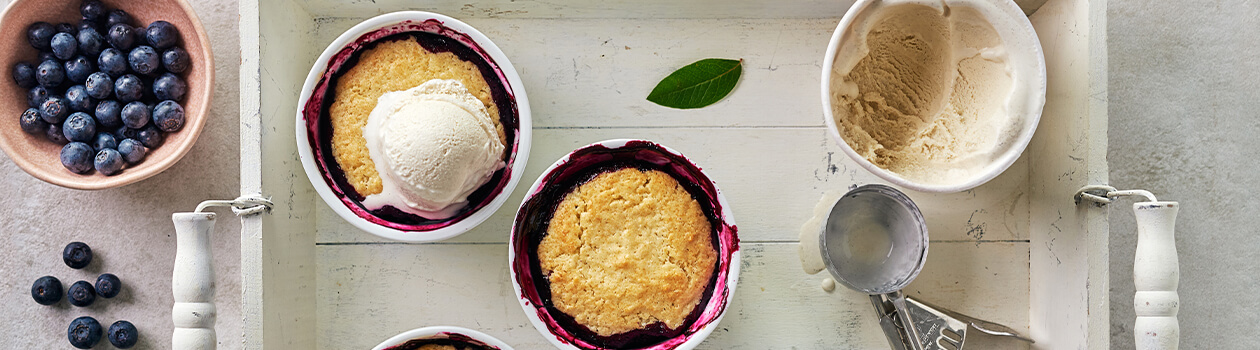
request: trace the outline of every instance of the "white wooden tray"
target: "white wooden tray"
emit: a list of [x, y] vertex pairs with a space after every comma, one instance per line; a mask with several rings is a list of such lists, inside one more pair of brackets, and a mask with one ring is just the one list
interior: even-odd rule
[[[400, 10], [424, 10], [450, 15], [477, 27], [499, 46], [518, 69], [534, 109], [534, 145], [522, 184], [531, 183], [549, 164], [574, 148], [607, 138], [647, 138], [680, 150], [707, 170], [729, 198], [739, 225], [744, 255], [740, 285], [726, 317], [702, 349], [887, 349], [867, 297], [841, 288], [829, 294], [819, 287], [822, 275], [805, 275], [797, 258], [798, 231], [823, 193], [879, 181], [843, 155], [824, 129], [818, 91], [821, 61], [829, 37], [851, 1], [808, 0], [790, 1], [651, 0], [643, 1], [526, 0], [506, 1], [308, 0], [241, 0], [241, 192], [272, 196], [277, 208], [271, 215], [244, 219], [242, 235], [243, 343], [250, 349], [364, 349], [407, 329], [433, 325], [455, 325], [483, 331], [523, 350], [551, 347], [526, 319], [511, 288], [506, 257], [510, 222], [528, 185], [521, 185], [495, 216], [467, 234], [441, 243], [419, 244], [384, 241], [352, 227], [333, 213], [314, 193], [296, 156], [294, 130], [298, 91], [314, 59], [339, 33], [369, 16]], [[1027, 331], [1042, 349], [1108, 348], [1106, 216], [1077, 211], [1070, 197], [1081, 185], [1106, 182], [1106, 102], [1105, 1], [1050, 0], [1031, 17], [1046, 53], [1049, 92], [1039, 131], [1022, 158], [1001, 176], [975, 190], [945, 195], [910, 193], [927, 215], [932, 242], [927, 267], [906, 292], [936, 304]], [[658, 80], [680, 66], [707, 57], [744, 58], [746, 74], [732, 95], [712, 107], [687, 111], [667, 109], [643, 100]]]

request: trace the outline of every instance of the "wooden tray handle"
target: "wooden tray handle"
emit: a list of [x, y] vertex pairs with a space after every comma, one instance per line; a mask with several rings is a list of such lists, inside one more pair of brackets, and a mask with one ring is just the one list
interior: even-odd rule
[[1134, 299], [1134, 305], [1137, 318], [1134, 326], [1135, 342], [1137, 350], [1177, 350], [1179, 342], [1179, 326], [1177, 318], [1179, 307], [1179, 298], [1177, 291], [1179, 280], [1179, 266], [1174, 237], [1174, 228], [1179, 205], [1175, 202], [1162, 201], [1160, 202], [1141, 202], [1133, 204], [1138, 232], [1138, 240], [1134, 268], [1134, 281], [1136, 292]]
[[176, 213], [171, 216], [176, 230], [177, 247], [172, 278], [172, 289], [175, 302], [172, 309], [172, 318], [174, 325], [174, 331], [172, 337], [172, 350], [215, 350], [217, 341], [215, 332], [216, 310], [214, 302], [215, 289], [214, 284], [213, 260], [211, 251], [210, 236], [214, 228], [215, 214], [210, 212], [198, 212], [196, 213]]

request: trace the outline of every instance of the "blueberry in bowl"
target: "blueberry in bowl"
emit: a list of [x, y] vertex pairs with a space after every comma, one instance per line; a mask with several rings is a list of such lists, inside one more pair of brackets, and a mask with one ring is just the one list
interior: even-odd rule
[[114, 83], [112, 78], [107, 72], [101, 71], [97, 71], [90, 74], [84, 81], [84, 85], [87, 92], [90, 97], [103, 101], [110, 98], [113, 94]]
[[107, 47], [107, 42], [105, 37], [95, 28], [85, 28], [79, 30], [76, 36], [79, 45], [78, 52], [83, 55], [90, 56], [96, 56], [100, 54], [103, 49]]
[[85, 143], [94, 141], [96, 133], [96, 129], [95, 120], [87, 114], [82, 112], [75, 112], [68, 117], [62, 126], [63, 132], [67, 139], [73, 142], [80, 142]]
[[33, 88], [37, 83], [35, 77], [35, 69], [31, 64], [24, 62], [20, 62], [14, 66], [12, 74], [14, 80], [21, 88]]
[[79, 112], [89, 112], [94, 111], [95, 107], [94, 101], [89, 94], [84, 85], [74, 85], [67, 89], [65, 93], [65, 100], [72, 111]]
[[48, 89], [54, 89], [59, 87], [66, 79], [64, 67], [56, 60], [45, 60], [40, 63], [36, 70], [36, 79], [39, 85]]
[[50, 124], [60, 124], [69, 116], [71, 108], [69, 107], [67, 102], [62, 99], [62, 97], [53, 95], [55, 96], [49, 96], [41, 103], [39, 108], [42, 120]]
[[129, 25], [122, 23], [111, 25], [107, 35], [107, 41], [113, 49], [128, 51], [132, 49], [135, 43], [135, 35], [134, 28]]
[[99, 151], [98, 152], [93, 163], [96, 170], [98, 172], [105, 175], [114, 175], [121, 171], [126, 164], [121, 154], [115, 149], [106, 148]]
[[83, 84], [89, 76], [96, 72], [91, 61], [89, 61], [84, 55], [80, 55], [64, 62], [64, 68], [66, 76], [72, 83]]
[[114, 48], [106, 48], [102, 52], [98, 57], [97, 63], [100, 71], [108, 74], [112, 78], [120, 77], [128, 71], [129, 67], [126, 55], [118, 49]]
[[128, 56], [128, 61], [132, 70], [137, 73], [144, 75], [150, 75], [155, 73], [160, 66], [160, 59], [157, 52], [153, 47], [142, 45], [131, 50]]
[[38, 108], [29, 108], [20, 116], [20, 123], [22, 130], [30, 134], [43, 134], [47, 129], [48, 123], [42, 119], [42, 116]]
[[[64, 187], [89, 190], [110, 188], [141, 181], [170, 167], [192, 148], [205, 123], [213, 84], [214, 66], [206, 33], [186, 0], [157, 0], [141, 3], [118, 0], [91, 1], [75, 0], [13, 0], [0, 16], [0, 32], [16, 34], [1, 37], [0, 63], [11, 76], [0, 81], [0, 113], [10, 115], [8, 124], [0, 123], [0, 147], [17, 166], [37, 178]], [[122, 110], [129, 102], [143, 102], [148, 112], [139, 128], [128, 132], [144, 149], [132, 146], [125, 154], [122, 150]], [[153, 108], [168, 99], [180, 106], [167, 109], [158, 117], [167, 124], [154, 126]], [[103, 156], [97, 142], [100, 134], [110, 134], [118, 144]], [[33, 119], [29, 109], [41, 110], [49, 99], [54, 100], [40, 124]], [[66, 164], [60, 154], [70, 141], [81, 142], [94, 150], [85, 158], [80, 144], [66, 149]], [[136, 68], [128, 57], [139, 47], [147, 47], [137, 52]], [[65, 165], [71, 163], [78, 171], [86, 163], [88, 170], [76, 172]], [[70, 116], [77, 112], [85, 113], [90, 120]], [[101, 172], [94, 163], [98, 155], [102, 156]]]
[[132, 164], [140, 163], [145, 157], [147, 150], [141, 142], [131, 138], [127, 138], [120, 142], [117, 149], [127, 163]]

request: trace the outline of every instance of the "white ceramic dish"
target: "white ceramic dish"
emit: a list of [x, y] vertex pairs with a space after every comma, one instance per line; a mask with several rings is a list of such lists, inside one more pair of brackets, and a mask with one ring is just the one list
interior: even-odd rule
[[448, 326], [432, 326], [428, 327], [419, 328], [404, 332], [388, 339], [374, 347], [373, 350], [383, 350], [393, 346], [401, 345], [412, 340], [434, 340], [455, 338], [457, 340], [466, 340], [459, 338], [464, 337], [501, 350], [514, 350], [509, 345], [493, 337], [475, 330], [460, 327]]
[[[578, 337], [558, 324], [538, 297], [530, 263], [530, 231], [528, 223], [535, 210], [551, 210], [548, 196], [562, 196], [569, 187], [563, 184], [576, 184], [582, 182], [587, 170], [599, 171], [612, 163], [625, 167], [625, 162], [645, 159], [681, 182], [695, 184], [698, 188], [692, 191], [693, 196], [702, 197], [694, 192], [703, 191], [703, 198], [696, 198], [707, 212], [716, 217], [720, 224], [715, 230], [719, 261], [710, 296], [696, 307], [703, 308], [682, 333], [653, 345], [635, 349], [665, 350], [670, 349], [694, 349], [717, 327], [727, 308], [739, 279], [740, 261], [739, 240], [729, 203], [721, 191], [703, 170], [680, 153], [665, 146], [643, 140], [617, 139], [603, 141], [588, 145], [571, 152], [554, 163], [535, 181], [523, 201], [515, 219], [509, 243], [508, 261], [510, 274], [518, 300], [530, 322], [550, 342], [560, 349], [604, 349]], [[611, 154], [634, 154], [625, 156]], [[522, 286], [523, 281], [530, 286]]]
[[[1006, 26], [995, 25], [1010, 56], [1025, 68], [1013, 74], [1032, 74], [1025, 78], [1016, 77], [1015, 84], [1021, 84], [1027, 98], [1023, 108], [1016, 112], [1015, 128], [1019, 130], [1014, 139], [1003, 146], [997, 157], [979, 172], [953, 183], [939, 184], [928, 184], [908, 179], [898, 174], [875, 165], [857, 153], [842, 137], [834, 117], [831, 84], [834, 65], [841, 48], [854, 44], [850, 41], [858, 37], [853, 28], [873, 11], [874, 5], [880, 4], [880, 0], [858, 0], [846, 13], [833, 33], [823, 59], [821, 83], [821, 91], [825, 123], [833, 140], [838, 143], [846, 154], [865, 169], [885, 180], [902, 187], [916, 191], [949, 193], [967, 190], [983, 184], [996, 177], [1012, 165], [1019, 157], [1030, 142], [1039, 122], [1045, 102], [1046, 86], [1046, 66], [1041, 44], [1032, 25], [1017, 4], [1008, 0], [974, 0], [978, 2], [989, 2], [999, 10], [1000, 16], [987, 16], [990, 23], [1002, 23]], [[1002, 28], [1015, 28], [1015, 30], [1002, 30]]]
[[[297, 146], [304, 170], [319, 196], [340, 216], [356, 227], [380, 237], [403, 241], [427, 242], [444, 240], [466, 232], [486, 220], [507, 200], [522, 176], [530, 149], [532, 128], [530, 106], [519, 75], [503, 52], [481, 32], [459, 20], [439, 14], [419, 11], [404, 11], [385, 14], [365, 20], [344, 32], [325, 49], [309, 72], [302, 89], [297, 112]], [[463, 42], [487, 61], [495, 70], [509, 97], [515, 102], [517, 121], [515, 130], [506, 130], [509, 134], [515, 133], [506, 149], [510, 153], [505, 173], [506, 183], [493, 180], [486, 186], [496, 186], [498, 192], [486, 197], [489, 201], [472, 202], [468, 205], [477, 206], [468, 213], [430, 224], [403, 224], [373, 215], [345, 193], [355, 190], [336, 185], [336, 180], [321, 167], [336, 168], [337, 163], [319, 159], [324, 155], [311, 144], [319, 142], [312, 134], [311, 117], [307, 116], [308, 104], [314, 95], [316, 104], [322, 105], [322, 99], [331, 97], [322, 92], [316, 93], [333, 72], [328, 72], [330, 63], [337, 68], [351, 50], [395, 34], [419, 31], [434, 33], [450, 38], [452, 42]], [[314, 113], [314, 118], [323, 118], [319, 113]]]

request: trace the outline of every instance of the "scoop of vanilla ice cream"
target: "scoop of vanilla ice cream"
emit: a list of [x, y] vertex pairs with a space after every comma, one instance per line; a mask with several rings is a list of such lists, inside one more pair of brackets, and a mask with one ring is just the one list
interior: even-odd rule
[[369, 153], [382, 180], [382, 193], [367, 196], [361, 204], [372, 210], [389, 205], [406, 212], [437, 220], [451, 217], [467, 204], [467, 196], [489, 181], [495, 172], [506, 165], [501, 158], [505, 148], [484, 105], [457, 80], [434, 79], [408, 90], [386, 93], [380, 97], [363, 130]]

